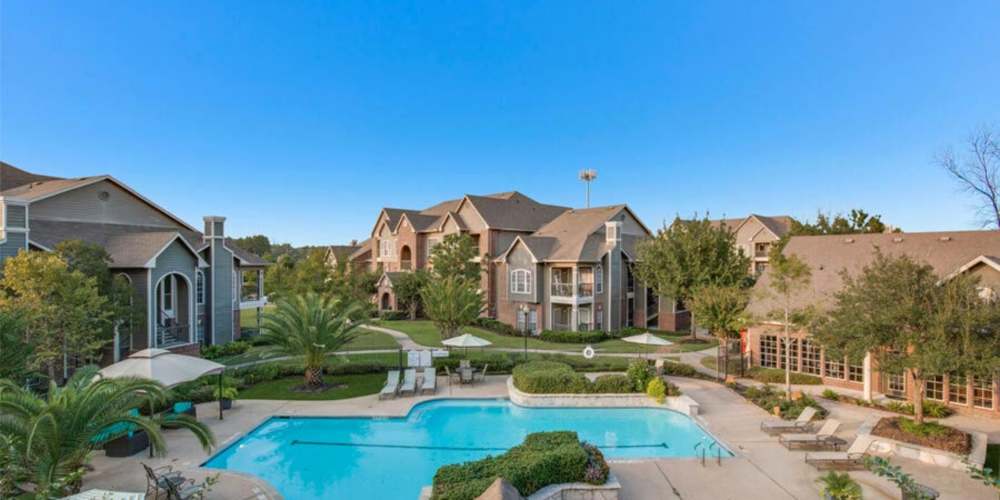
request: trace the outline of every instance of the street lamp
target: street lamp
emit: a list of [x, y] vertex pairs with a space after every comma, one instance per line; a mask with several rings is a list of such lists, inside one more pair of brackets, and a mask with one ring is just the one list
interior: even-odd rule
[[524, 361], [527, 362], [528, 360], [528, 336], [529, 332], [528, 323], [528, 314], [530, 310], [526, 304], [522, 304], [518, 307], [523, 316], [524, 320], [524, 326], [522, 329], [522, 333], [524, 341]]

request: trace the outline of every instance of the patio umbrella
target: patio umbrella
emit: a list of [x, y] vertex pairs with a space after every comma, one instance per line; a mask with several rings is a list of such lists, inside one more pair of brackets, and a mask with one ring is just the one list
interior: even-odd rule
[[152, 348], [139, 351], [125, 359], [102, 369], [98, 372], [98, 377], [111, 378], [133, 376], [155, 380], [169, 388], [184, 382], [191, 381], [207, 374], [219, 373], [220, 398], [219, 402], [220, 419], [222, 419], [222, 385], [224, 365], [198, 357], [179, 354], [168, 350]]
[[[643, 334], [630, 336], [622, 338], [623, 341], [637, 344], [655, 346], [666, 346], [674, 344], [671, 342], [649, 333], [645, 333]], [[644, 357], [644, 352], [640, 354]]]
[[442, 341], [442, 344], [451, 347], [462, 347], [466, 349], [470, 347], [484, 347], [492, 345], [492, 343], [486, 340], [470, 334], [464, 334], [459, 336], [447, 339]]

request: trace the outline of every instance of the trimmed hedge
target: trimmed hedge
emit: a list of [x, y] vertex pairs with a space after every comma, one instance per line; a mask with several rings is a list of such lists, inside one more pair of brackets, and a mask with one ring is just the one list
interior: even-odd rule
[[513, 371], [513, 380], [515, 387], [524, 392], [536, 394], [575, 393], [592, 393], [592, 384], [585, 375], [575, 372], [572, 367], [564, 363], [548, 361], [534, 361], [516, 366]]
[[479, 317], [474, 323], [474, 325], [497, 334], [508, 336], [514, 336], [518, 337], [522, 336], [522, 333], [518, 331], [515, 327], [492, 318], [484, 317]]
[[599, 331], [576, 332], [568, 331], [559, 331], [545, 330], [540, 333], [540, 339], [544, 341], [556, 343], [569, 343], [573, 344], [592, 343], [599, 343], [609, 338], [605, 332]]
[[433, 500], [472, 500], [479, 496], [498, 478], [506, 478], [522, 495], [527, 496], [548, 485], [575, 482], [586, 482], [592, 484], [603, 484], [607, 481], [609, 468], [602, 454], [594, 447], [580, 441], [576, 433], [568, 431], [533, 433], [526, 437], [523, 443], [498, 456], [492, 456], [476, 461], [444, 466], [438, 469], [433, 479], [432, 496]]
[[216, 345], [202, 346], [200, 352], [202, 357], [206, 359], [212, 360], [220, 358], [242, 354], [248, 351], [251, 346], [250, 342], [240, 340], [236, 340], [224, 344]]
[[378, 318], [381, 320], [390, 321], [405, 320], [409, 319], [409, 314], [405, 311], [378, 311]]
[[634, 383], [627, 375], [615, 374], [610, 374], [597, 377], [594, 381], [592, 387], [592, 392], [602, 394], [616, 393], [617, 394], [632, 393], [636, 392]]
[[[763, 383], [784, 384], [785, 380], [785, 370], [773, 368], [754, 367], [749, 372], [750, 378]], [[821, 378], [817, 376], [795, 372], [791, 372], [791, 383], [797, 385], [818, 385], [822, 383]]]

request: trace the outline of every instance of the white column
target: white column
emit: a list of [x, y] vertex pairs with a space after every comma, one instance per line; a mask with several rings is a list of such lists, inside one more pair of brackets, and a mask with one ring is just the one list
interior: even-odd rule
[[872, 400], [873, 385], [872, 366], [871, 353], [866, 353], [863, 363], [863, 382], [864, 386], [863, 391], [863, 397], [865, 401], [871, 402]]
[[578, 331], [578, 304], [574, 303], [571, 310], [571, 316], [570, 320], [571, 322], [570, 326], [572, 331]]

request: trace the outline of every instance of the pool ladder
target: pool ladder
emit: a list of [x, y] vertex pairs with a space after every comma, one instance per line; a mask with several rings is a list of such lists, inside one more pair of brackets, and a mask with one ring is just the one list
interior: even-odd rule
[[698, 456], [700, 451], [701, 463], [703, 467], [705, 467], [707, 454], [714, 449], [716, 453], [717, 463], [718, 467], [722, 465], [721, 458], [721, 448], [716, 441], [712, 441], [706, 448], [704, 441], [700, 441], [693, 446], [696, 456]]

